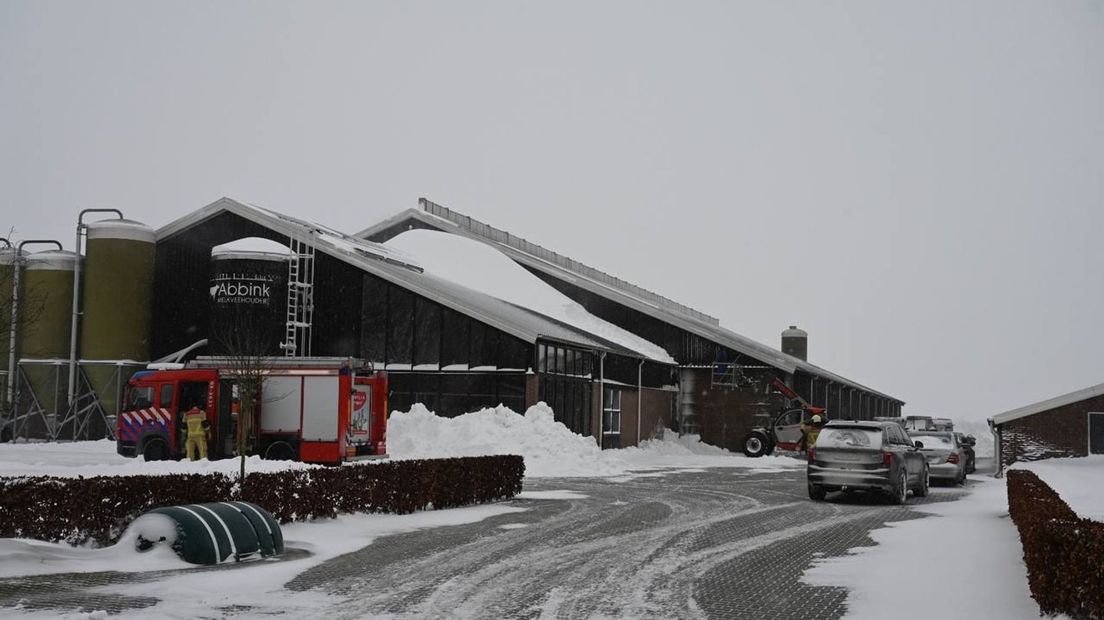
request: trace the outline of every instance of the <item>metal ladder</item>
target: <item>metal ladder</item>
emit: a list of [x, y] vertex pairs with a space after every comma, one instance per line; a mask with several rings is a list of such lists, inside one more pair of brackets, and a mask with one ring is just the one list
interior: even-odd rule
[[280, 345], [286, 357], [311, 356], [311, 329], [314, 305], [313, 300], [314, 261], [315, 253], [314, 245], [293, 235], [290, 239], [291, 253], [288, 270], [285, 341]]

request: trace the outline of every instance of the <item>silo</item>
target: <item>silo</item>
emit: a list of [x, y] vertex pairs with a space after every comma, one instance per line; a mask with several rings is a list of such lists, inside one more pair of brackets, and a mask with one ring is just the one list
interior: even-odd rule
[[7, 407], [7, 386], [10, 358], [11, 336], [11, 309], [13, 294], [15, 264], [18, 253], [17, 248], [9, 246], [0, 247], [0, 411]]
[[[149, 361], [151, 308], [156, 232], [141, 222], [122, 219], [110, 219], [87, 224], [87, 241], [82, 272], [82, 310], [79, 353], [82, 367], [99, 398], [105, 414], [110, 416], [115, 414], [121, 389], [133, 371]], [[93, 418], [89, 437], [102, 436], [101, 421]], [[126, 364], [127, 360], [141, 364]]]
[[803, 330], [799, 329], [792, 324], [788, 329], [783, 331], [781, 335], [781, 348], [782, 352], [798, 358], [807, 362], [807, 356], [808, 334]]
[[[24, 367], [35, 397], [47, 414], [59, 414], [58, 422], [63, 418], [67, 407], [67, 382], [74, 269], [80, 257], [74, 252], [51, 250], [29, 254], [26, 258], [25, 267], [21, 279], [20, 306], [20, 324], [17, 346], [21, 360], [29, 360]], [[53, 431], [42, 426], [42, 421], [33, 417], [28, 422], [28, 437], [45, 437]], [[30, 402], [30, 394], [21, 391], [20, 400], [23, 407]]]
[[246, 354], [251, 355], [282, 355], [281, 345], [285, 338], [287, 299], [287, 282], [290, 254], [289, 248], [271, 240], [255, 238], [245, 238], [214, 247], [211, 254], [212, 271], [209, 292], [211, 307], [209, 333], [209, 349], [216, 355]]

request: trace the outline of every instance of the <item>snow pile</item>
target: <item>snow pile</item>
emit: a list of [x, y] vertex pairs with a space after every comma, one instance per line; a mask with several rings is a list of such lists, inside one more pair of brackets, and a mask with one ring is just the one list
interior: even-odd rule
[[527, 477], [622, 477], [631, 471], [694, 467], [743, 467], [765, 472], [804, 466], [802, 460], [786, 457], [766, 457], [751, 459], [701, 442], [697, 435], [678, 437], [666, 432], [664, 437], [645, 441], [638, 447], [601, 451], [594, 439], [576, 434], [554, 419], [553, 411], [543, 402], [529, 408], [523, 416], [502, 405], [451, 418], [439, 417], [419, 403], [408, 412], [392, 412], [388, 426], [388, 444], [391, 457], [398, 460], [408, 459], [507, 454], [517, 454], [525, 457]]
[[541, 477], [558, 476], [610, 476], [624, 474], [627, 465], [604, 454], [594, 440], [573, 433], [561, 423], [555, 421], [551, 407], [539, 402], [521, 415], [504, 406], [486, 409], [452, 418], [439, 417], [420, 404], [415, 404], [409, 412], [393, 412], [388, 422], [388, 445], [390, 456], [396, 460], [505, 454], [519, 454], [525, 458], [527, 476]]
[[974, 436], [976, 440], [976, 444], [974, 448], [976, 457], [981, 458], [988, 458], [994, 456], [995, 441], [994, 437], [986, 422], [982, 420], [964, 420], [960, 421], [956, 420], [954, 430], [965, 434]]

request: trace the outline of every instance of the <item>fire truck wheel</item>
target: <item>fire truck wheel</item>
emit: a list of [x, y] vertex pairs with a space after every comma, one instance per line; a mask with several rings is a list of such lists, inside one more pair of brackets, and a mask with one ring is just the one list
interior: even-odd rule
[[167, 460], [168, 456], [168, 452], [167, 445], [162, 438], [155, 437], [146, 441], [143, 446], [142, 452], [143, 456], [146, 461], [154, 461]]
[[753, 431], [744, 438], [742, 444], [745, 455], [749, 457], [760, 457], [767, 454], [770, 443], [765, 433], [758, 431]]
[[294, 451], [292, 447], [289, 443], [282, 441], [276, 441], [269, 445], [265, 452], [264, 457], [267, 460], [294, 460]]

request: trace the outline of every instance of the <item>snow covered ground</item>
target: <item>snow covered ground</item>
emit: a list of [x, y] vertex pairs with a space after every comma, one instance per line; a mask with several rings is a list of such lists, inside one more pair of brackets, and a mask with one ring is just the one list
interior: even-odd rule
[[[877, 546], [856, 548], [849, 555], [817, 561], [804, 575], [808, 584], [847, 587], [849, 618], [883, 618], [888, 608], [899, 618], [1038, 618], [1037, 606], [1029, 596], [1019, 537], [1009, 517], [1004, 480], [972, 475], [969, 494], [960, 500], [913, 506], [930, 518], [895, 522], [870, 534]], [[600, 477], [615, 481], [704, 467], [736, 467], [756, 471], [780, 471], [803, 467], [803, 461], [788, 457], [750, 459], [702, 443], [695, 437], [666, 436], [633, 448], [601, 451], [592, 440], [577, 436], [555, 421], [548, 407], [539, 404], [521, 415], [500, 406], [451, 419], [437, 417], [423, 407], [393, 413], [389, 426], [389, 443], [393, 459], [512, 453], [525, 456], [528, 477]], [[290, 593], [281, 586], [300, 572], [384, 535], [476, 521], [522, 509], [502, 504], [404, 515], [344, 515], [336, 519], [287, 525], [284, 531], [289, 547], [309, 551], [309, 556], [288, 561], [262, 561], [242, 571], [184, 571], [165, 580], [127, 585], [127, 594], [164, 597], [167, 587], [172, 593], [172, 606], [155, 608], [159, 615], [193, 618], [218, 605], [241, 604], [269, 608], [275, 604], [293, 613], [311, 613], [322, 593]], [[70, 444], [0, 444], [0, 475], [100, 475], [146, 473], [236, 471], [237, 462], [149, 463], [116, 455], [111, 441]], [[0, 539], [0, 576], [119, 570], [138, 572], [188, 567], [165, 550], [138, 555], [127, 538], [110, 549], [73, 548], [28, 540]], [[1104, 500], [1093, 493], [1104, 464], [1104, 456], [1079, 459], [1060, 459], [1017, 465], [1038, 472], [1084, 517], [1104, 519]], [[308, 465], [250, 460], [249, 471]]]

